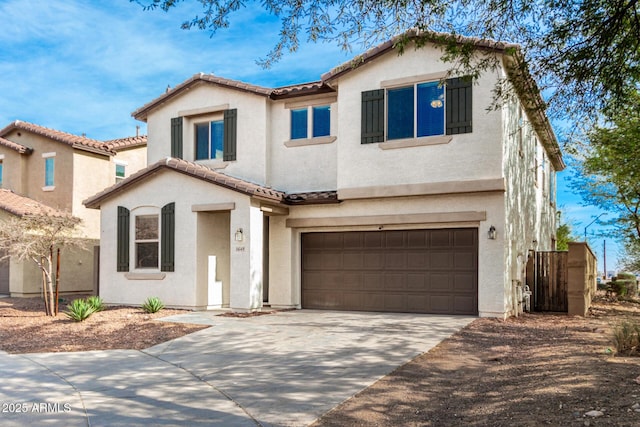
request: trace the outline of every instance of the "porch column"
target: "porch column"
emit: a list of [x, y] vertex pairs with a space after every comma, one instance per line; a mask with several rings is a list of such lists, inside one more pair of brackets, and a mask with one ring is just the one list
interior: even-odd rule
[[231, 244], [230, 265], [231, 269], [230, 298], [230, 308], [235, 311], [243, 312], [256, 310], [262, 307], [263, 250], [263, 215], [258, 206], [253, 206], [248, 202], [244, 207], [236, 205], [236, 209], [231, 212], [231, 219], [230, 236]]

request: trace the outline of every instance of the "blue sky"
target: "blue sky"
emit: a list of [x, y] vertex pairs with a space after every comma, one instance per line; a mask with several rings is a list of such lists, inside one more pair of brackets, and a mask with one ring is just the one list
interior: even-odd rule
[[[17, 119], [76, 134], [84, 133], [89, 137], [102, 140], [134, 135], [137, 124], [146, 132], [144, 124], [133, 120], [130, 113], [163, 93], [167, 86], [175, 86], [200, 71], [268, 87], [319, 80], [321, 74], [342, 63], [364, 49], [355, 45], [353, 53], [345, 53], [332, 44], [303, 44], [298, 52], [289, 54], [267, 71], [256, 64], [256, 60], [265, 56], [276, 43], [280, 26], [278, 21], [259, 10], [248, 8], [232, 16], [230, 28], [218, 31], [212, 38], [206, 31], [180, 29], [180, 24], [199, 13], [199, 1], [189, 0], [167, 13], [160, 11], [143, 11], [140, 5], [124, 0], [98, 1], [62, 0], [0, 0], [0, 15], [3, 25], [0, 34], [0, 128]], [[563, 218], [572, 224], [576, 233], [582, 237], [586, 225], [600, 213], [592, 208], [581, 206], [579, 197], [566, 187], [566, 172], [559, 174], [558, 191], [558, 204], [563, 211]], [[590, 242], [600, 259], [599, 264], [602, 269], [602, 238], [592, 235], [601, 228], [596, 224], [589, 226]], [[607, 268], [615, 267], [617, 253], [612, 239], [607, 239]]]

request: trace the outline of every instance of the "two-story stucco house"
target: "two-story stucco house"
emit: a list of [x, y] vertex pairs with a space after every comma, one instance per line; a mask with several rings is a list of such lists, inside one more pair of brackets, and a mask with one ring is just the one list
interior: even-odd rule
[[[534, 82], [522, 74], [520, 54], [509, 54], [500, 44], [477, 42], [479, 48], [489, 49], [501, 60], [502, 68], [472, 81], [461, 76], [446, 78], [450, 65], [440, 60], [441, 51], [433, 46], [407, 50], [400, 56], [390, 41], [323, 75], [320, 81], [272, 89], [205, 74], [195, 75], [132, 113], [134, 117], [148, 124], [148, 167], [85, 201], [87, 207], [101, 209], [101, 295], [107, 303], [140, 304], [147, 296], [159, 296], [167, 305], [197, 309], [225, 307], [244, 312], [264, 307], [464, 314], [503, 317], [515, 313], [528, 251], [555, 248], [555, 173], [565, 167]], [[503, 103], [501, 109], [488, 111], [495, 85], [504, 78], [507, 86], [518, 77], [529, 89]]]
[[[15, 121], [0, 130], [0, 186], [2, 190], [0, 197], [0, 217], [21, 216], [34, 211], [27, 206], [45, 206], [59, 212], [67, 212], [83, 220], [77, 237], [86, 239], [87, 251], [76, 251], [63, 254], [62, 263], [61, 292], [66, 293], [94, 292], [97, 281], [97, 257], [93, 252], [100, 239], [100, 213], [86, 207], [81, 203], [84, 199], [125, 178], [134, 172], [146, 166], [146, 136], [138, 136], [108, 141], [100, 141], [21, 121]], [[0, 267], [0, 293], [15, 296], [27, 296], [38, 295], [41, 291], [41, 273], [33, 264], [4, 261]]]

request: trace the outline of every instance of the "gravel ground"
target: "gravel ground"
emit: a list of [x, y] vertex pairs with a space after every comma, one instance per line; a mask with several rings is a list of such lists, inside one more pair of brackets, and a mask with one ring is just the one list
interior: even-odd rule
[[[321, 417], [313, 426], [516, 426], [640, 426], [640, 358], [616, 356], [612, 340], [612, 328], [625, 319], [640, 322], [640, 300], [620, 302], [599, 297], [594, 303], [589, 317], [571, 317], [561, 314], [530, 314], [506, 320], [479, 319], [432, 350], [406, 364]], [[167, 309], [155, 314], [146, 314], [140, 308], [125, 307], [109, 308], [78, 324], [62, 314], [56, 317], [43, 316], [43, 302], [39, 299], [1, 298], [0, 303], [0, 350], [12, 353], [75, 351], [102, 349], [142, 349], [199, 330], [204, 326], [154, 321], [159, 317], [184, 312]]]
[[593, 305], [590, 316], [585, 318], [556, 314], [530, 314], [506, 320], [479, 319], [435, 348], [396, 370], [322, 417], [312, 426], [542, 426], [640, 426], [640, 358], [614, 356], [611, 336], [612, 328], [625, 318], [640, 322], [640, 304], [636, 302], [614, 302], [599, 298]]

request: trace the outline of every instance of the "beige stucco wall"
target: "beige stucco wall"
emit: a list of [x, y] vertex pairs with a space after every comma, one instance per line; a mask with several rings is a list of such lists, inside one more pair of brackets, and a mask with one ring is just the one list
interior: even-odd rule
[[383, 88], [383, 82], [401, 78], [415, 78], [416, 82], [439, 80], [451, 65], [440, 62], [441, 50], [425, 48], [415, 50], [410, 47], [399, 57], [394, 51], [368, 63], [338, 80], [338, 95], [339, 113], [337, 151], [338, 172], [337, 181], [338, 189], [395, 184], [433, 182], [497, 178], [501, 176], [501, 116], [499, 112], [486, 112], [491, 100], [491, 91], [496, 81], [496, 75], [483, 75], [473, 86], [473, 133], [453, 135], [450, 143], [416, 147], [382, 150], [379, 143], [361, 144], [361, 92]]
[[[336, 137], [338, 133], [338, 103], [329, 101], [335, 98], [335, 94], [295, 98], [291, 101], [279, 101], [271, 103], [270, 163], [268, 184], [277, 189], [291, 193], [310, 191], [320, 191], [333, 190], [337, 188], [337, 141], [327, 142], [327, 138], [310, 138], [305, 145], [297, 145], [298, 140], [290, 141], [290, 117], [292, 108], [303, 108], [306, 102], [310, 105], [330, 105], [330, 115], [331, 137]], [[307, 132], [313, 131], [310, 126]], [[317, 140], [324, 142], [316, 144]]]
[[105, 156], [97, 155], [76, 151], [73, 157], [73, 180], [72, 193], [73, 207], [72, 214], [83, 221], [80, 232], [84, 235], [91, 238], [99, 239], [100, 233], [100, 214], [98, 210], [88, 209], [82, 204], [83, 200], [101, 191], [108, 186], [114, 183], [115, 169], [110, 168], [110, 159]]
[[[228, 297], [230, 306], [239, 309], [250, 309], [256, 303], [248, 296], [261, 291], [261, 268], [253, 268], [255, 253], [253, 249], [252, 236], [261, 241], [261, 223], [256, 225], [260, 230], [252, 230], [254, 213], [249, 208], [255, 208], [247, 196], [176, 172], [164, 171], [126, 191], [119, 193], [102, 204], [101, 265], [100, 277], [101, 295], [107, 303], [140, 305], [149, 296], [159, 296], [168, 306], [196, 309], [206, 309], [206, 273], [200, 263], [206, 262], [206, 255], [218, 255], [218, 280], [222, 280], [224, 288], [230, 290]], [[116, 271], [116, 254], [117, 206], [124, 206], [131, 211], [131, 233], [135, 226], [135, 215], [142, 212], [146, 213], [157, 212], [165, 205], [175, 201], [176, 240], [175, 253], [175, 272], [161, 272], [157, 270], [137, 270], [133, 269], [135, 252], [131, 246], [131, 274]], [[235, 208], [227, 211], [228, 221], [217, 213], [211, 214], [211, 219], [196, 211], [198, 206], [224, 204], [233, 203]], [[239, 228], [243, 228], [244, 238], [242, 242], [234, 242], [234, 233]], [[212, 235], [200, 233], [208, 230]], [[260, 289], [250, 290], [251, 285]], [[234, 288], [238, 294], [234, 298]], [[207, 242], [213, 238], [216, 242]], [[228, 274], [228, 283], [224, 283]], [[163, 276], [158, 278], [154, 273]]]
[[[267, 98], [263, 96], [208, 84], [199, 84], [151, 112], [148, 118], [148, 130], [147, 163], [152, 164], [171, 155], [171, 118], [186, 114], [183, 121], [183, 158], [192, 162], [195, 158], [195, 124], [212, 120], [222, 119], [222, 111], [227, 108], [237, 110], [237, 160], [229, 162], [215, 161], [198, 161], [201, 163], [214, 168], [225, 166], [224, 173], [256, 182], [265, 183], [267, 179], [267, 135], [268, 123]], [[195, 109], [215, 108], [220, 107], [218, 112], [193, 115], [187, 111]]]
[[[59, 292], [63, 295], [76, 294], [92, 294], [94, 289], [94, 262], [93, 247], [100, 243], [96, 240], [87, 239], [83, 241], [86, 249], [74, 248], [62, 248], [61, 255]], [[42, 272], [36, 264], [30, 260], [19, 262], [12, 259], [10, 263], [10, 294], [14, 297], [29, 297], [41, 295], [42, 291]], [[55, 273], [55, 255], [54, 251], [54, 265], [53, 270]]]
[[1, 188], [10, 189], [19, 194], [23, 194], [24, 190], [27, 185], [28, 179], [27, 168], [26, 166], [30, 156], [29, 154], [21, 154], [9, 148], [0, 145], [0, 155], [2, 158], [3, 171], [2, 172], [2, 184]]
[[[21, 130], [13, 130], [5, 138], [22, 145], [32, 148], [33, 152], [29, 155], [26, 165], [29, 177], [26, 183], [23, 182], [22, 194], [55, 208], [71, 212], [73, 205], [73, 176], [74, 150], [69, 146], [56, 142], [44, 137]], [[56, 153], [54, 165], [54, 189], [45, 189], [45, 159], [41, 156], [46, 153]]]
[[505, 249], [504, 268], [505, 272], [504, 283], [506, 294], [505, 307], [515, 315], [516, 305], [517, 285], [525, 283], [525, 269], [530, 250], [550, 251], [555, 249], [553, 242], [555, 238], [556, 223], [555, 208], [555, 190], [550, 184], [550, 176], [555, 173], [541, 144], [526, 114], [517, 99], [512, 98], [502, 107], [504, 129], [503, 158], [503, 171], [506, 181], [507, 192], [504, 200], [506, 219], [503, 230], [498, 230], [504, 242]]
[[125, 178], [131, 175], [147, 166], [147, 151], [146, 146], [123, 150], [119, 150], [115, 156], [111, 157], [110, 161], [111, 161], [110, 169], [112, 172], [112, 180], [109, 185], [115, 184], [115, 167], [116, 163], [121, 162], [125, 165]]

